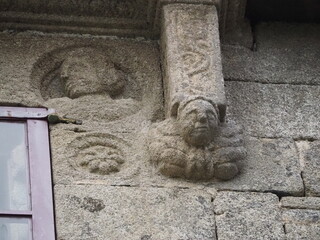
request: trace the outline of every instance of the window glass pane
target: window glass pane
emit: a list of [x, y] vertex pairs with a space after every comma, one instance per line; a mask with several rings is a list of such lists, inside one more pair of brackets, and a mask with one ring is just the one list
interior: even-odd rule
[[3, 240], [32, 240], [31, 220], [26, 218], [0, 218], [0, 239]]
[[26, 133], [26, 124], [21, 122], [2, 122], [0, 124], [0, 210], [30, 210], [30, 190], [28, 176], [27, 152]]

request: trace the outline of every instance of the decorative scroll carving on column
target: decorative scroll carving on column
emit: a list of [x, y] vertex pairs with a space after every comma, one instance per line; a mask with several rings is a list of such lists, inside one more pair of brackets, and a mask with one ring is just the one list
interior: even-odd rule
[[228, 180], [236, 176], [239, 171], [237, 163], [247, 155], [244, 145], [242, 128], [233, 123], [225, 122], [226, 102], [222, 70], [219, 35], [218, 14], [215, 6], [211, 6], [199, 4], [168, 4], [163, 6], [162, 33], [162, 61], [164, 76], [165, 104], [166, 120], [160, 123], [155, 124], [149, 133], [148, 143], [151, 162], [155, 164], [162, 174], [171, 177], [178, 177], [196, 180], [208, 180], [214, 178], [222, 180]]
[[170, 116], [169, 112], [174, 108], [177, 102], [185, 95], [203, 95], [213, 100], [218, 105], [222, 120], [225, 114], [225, 100], [224, 83], [222, 71], [219, 36], [218, 16], [215, 6], [187, 4], [168, 4], [163, 7], [162, 40], [164, 75], [166, 116]]

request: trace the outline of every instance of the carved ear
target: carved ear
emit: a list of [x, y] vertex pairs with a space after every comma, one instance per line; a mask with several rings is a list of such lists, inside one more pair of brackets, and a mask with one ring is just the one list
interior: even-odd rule
[[220, 104], [219, 106], [218, 104], [219, 114], [219, 119], [221, 123], [224, 123], [225, 122], [226, 110], [226, 105], [222, 104]]
[[177, 113], [180, 103], [181, 102], [174, 102], [171, 107], [171, 116], [176, 118], [177, 117]]
[[68, 77], [68, 70], [69, 64], [67, 60], [65, 60], [61, 62], [60, 69], [60, 76], [63, 80], [64, 79]]
[[171, 112], [170, 110], [171, 116], [171, 117], [175, 117], [176, 119], [177, 115], [178, 109], [180, 105], [181, 101], [182, 102], [184, 98], [184, 96], [180, 95], [176, 96], [175, 96], [172, 101], [171, 108]]

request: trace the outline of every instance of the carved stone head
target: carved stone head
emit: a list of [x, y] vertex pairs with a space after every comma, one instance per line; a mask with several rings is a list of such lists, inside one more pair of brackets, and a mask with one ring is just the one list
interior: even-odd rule
[[71, 98], [77, 98], [85, 95], [101, 93], [106, 93], [112, 96], [119, 94], [123, 90], [125, 83], [125, 78], [124, 74], [121, 70], [117, 69], [115, 65], [104, 56], [96, 51], [88, 51], [86, 48], [84, 52], [80, 50], [74, 52], [67, 58], [62, 63], [60, 71], [60, 76], [65, 82], [65, 88], [67, 96]]
[[219, 114], [216, 105], [208, 99], [201, 97], [193, 97], [181, 102], [178, 109], [177, 114], [177, 120], [179, 127], [181, 135], [187, 143], [196, 147], [203, 147], [209, 144], [213, 140], [214, 136], [219, 124]]

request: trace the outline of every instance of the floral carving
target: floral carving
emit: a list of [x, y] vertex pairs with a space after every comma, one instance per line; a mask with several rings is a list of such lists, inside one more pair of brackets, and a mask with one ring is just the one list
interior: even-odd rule
[[123, 140], [118, 138], [113, 135], [100, 133], [94, 134], [86, 134], [78, 137], [70, 144], [70, 149], [77, 149], [73, 155], [70, 160], [72, 165], [77, 169], [81, 171], [89, 172], [95, 174], [105, 175], [120, 171], [121, 167], [125, 162], [125, 149], [128, 145]]

